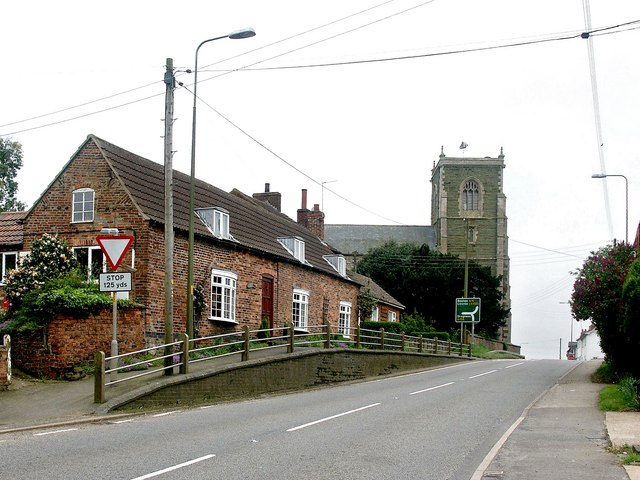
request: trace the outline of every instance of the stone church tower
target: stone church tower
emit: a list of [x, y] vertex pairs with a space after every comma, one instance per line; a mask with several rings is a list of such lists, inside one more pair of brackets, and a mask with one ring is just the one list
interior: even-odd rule
[[[433, 168], [432, 175], [431, 223], [435, 230], [436, 246], [438, 251], [473, 260], [482, 265], [489, 266], [493, 274], [502, 276], [502, 288], [505, 295], [505, 305], [510, 308], [509, 267], [506, 204], [506, 198], [503, 192], [503, 182], [504, 156], [502, 150], [497, 158], [486, 157], [482, 158], [447, 157], [442, 150], [437, 163]], [[501, 331], [501, 340], [511, 343], [511, 316]]]

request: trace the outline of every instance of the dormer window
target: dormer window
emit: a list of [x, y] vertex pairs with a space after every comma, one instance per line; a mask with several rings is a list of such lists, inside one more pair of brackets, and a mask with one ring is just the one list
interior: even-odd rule
[[342, 277], [346, 276], [346, 260], [343, 255], [326, 255], [323, 257]]
[[282, 237], [277, 239], [290, 254], [294, 256], [298, 260], [303, 263], [307, 263], [305, 256], [305, 241], [298, 237]]
[[88, 188], [81, 188], [73, 192], [72, 199], [72, 223], [89, 222], [93, 222], [94, 218], [94, 210], [95, 190]]
[[213, 208], [203, 208], [194, 210], [198, 216], [214, 236], [225, 239], [232, 239], [232, 238], [229, 232], [229, 213], [227, 210], [217, 207]]

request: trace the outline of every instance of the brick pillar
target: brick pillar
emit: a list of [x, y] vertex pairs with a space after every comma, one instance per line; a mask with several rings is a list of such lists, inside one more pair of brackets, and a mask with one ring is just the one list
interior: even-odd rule
[[9, 335], [4, 335], [3, 343], [0, 347], [0, 390], [7, 390], [11, 382], [11, 356], [10, 339]]

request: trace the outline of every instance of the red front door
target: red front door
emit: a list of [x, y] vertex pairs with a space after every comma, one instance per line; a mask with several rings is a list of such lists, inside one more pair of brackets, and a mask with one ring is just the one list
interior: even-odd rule
[[265, 318], [269, 318], [269, 328], [272, 329], [274, 328], [273, 321], [273, 277], [269, 275], [263, 275], [262, 280], [262, 309], [261, 320]]

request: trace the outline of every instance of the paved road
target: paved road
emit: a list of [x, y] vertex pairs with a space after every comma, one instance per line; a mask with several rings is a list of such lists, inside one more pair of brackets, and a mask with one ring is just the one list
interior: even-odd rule
[[165, 413], [160, 416], [149, 415], [100, 425], [80, 425], [50, 430], [9, 434], [0, 437], [0, 461], [3, 477], [15, 479], [137, 479], [159, 477], [166, 479], [190, 478], [259, 479], [269, 478], [290, 479], [469, 479], [494, 445], [533, 400], [553, 385], [574, 365], [569, 362], [551, 361], [506, 361], [474, 362], [415, 374], [255, 400]]

